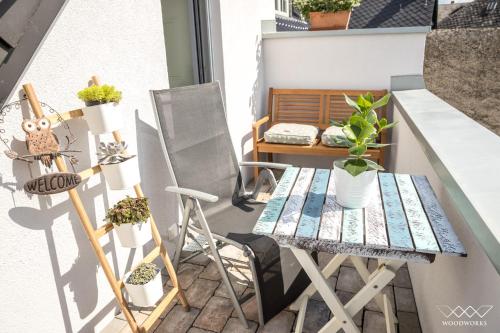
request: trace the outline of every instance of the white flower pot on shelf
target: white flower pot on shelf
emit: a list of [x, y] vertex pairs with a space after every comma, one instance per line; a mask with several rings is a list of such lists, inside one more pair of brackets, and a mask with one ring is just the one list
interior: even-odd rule
[[101, 164], [101, 169], [108, 184], [111, 190], [121, 190], [130, 188], [137, 184], [141, 182], [137, 157], [135, 156], [130, 158], [123, 162], [111, 164]]
[[128, 278], [132, 272], [128, 272], [125, 276], [123, 280], [127, 291], [130, 296], [132, 303], [137, 306], [142, 307], [149, 307], [154, 306], [157, 301], [163, 296], [163, 291], [161, 274], [159, 271], [156, 275], [152, 280], [147, 283], [143, 285], [135, 285], [127, 283]]
[[377, 174], [377, 170], [366, 171], [360, 174], [355, 177], [334, 163], [334, 180], [336, 187], [336, 199], [337, 203], [346, 208], [364, 208], [368, 206], [374, 194]]
[[151, 238], [151, 227], [149, 223], [139, 222], [141, 223], [130, 224], [132, 223], [126, 223], [118, 225], [114, 224], [114, 229], [122, 247], [131, 248], [136, 248], [141, 246], [148, 242]]
[[84, 107], [82, 110], [84, 115], [84, 118], [86, 121], [92, 134], [97, 135], [101, 134], [108, 133], [118, 130], [122, 127], [122, 117], [121, 112], [118, 107], [118, 104], [114, 103], [107, 103]]

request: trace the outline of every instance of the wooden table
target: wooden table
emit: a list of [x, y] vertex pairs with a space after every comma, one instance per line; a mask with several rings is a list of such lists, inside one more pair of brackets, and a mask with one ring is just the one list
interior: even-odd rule
[[[351, 318], [373, 298], [385, 316], [388, 332], [395, 332], [396, 318], [393, 313], [389, 298], [380, 291], [392, 280], [397, 270], [407, 261], [433, 262], [436, 254], [466, 256], [464, 247], [456, 235], [425, 176], [414, 176], [403, 174], [379, 173], [377, 181], [378, 188], [369, 206], [364, 209], [350, 209], [341, 207], [335, 200], [335, 186], [332, 170], [292, 167], [287, 168], [255, 226], [253, 232], [273, 237], [280, 245], [290, 248], [310, 278], [312, 283], [292, 307], [300, 310], [296, 332], [301, 332], [308, 298], [318, 291], [335, 316], [319, 332], [335, 332], [342, 328], [346, 332], [360, 332]], [[344, 306], [326, 281], [349, 256], [366, 285]], [[321, 271], [309, 254], [311, 250], [337, 254]], [[378, 258], [378, 269], [370, 273], [360, 257]]]

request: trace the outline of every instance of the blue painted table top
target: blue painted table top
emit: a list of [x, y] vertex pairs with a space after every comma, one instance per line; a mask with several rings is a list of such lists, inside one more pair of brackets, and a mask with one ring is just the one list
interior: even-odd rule
[[384, 258], [399, 258], [403, 260], [410, 260], [431, 262], [436, 254], [466, 256], [466, 251], [454, 231], [425, 176], [415, 176], [403, 174], [378, 173], [378, 189], [367, 208], [361, 209], [350, 209], [342, 207], [336, 202], [333, 170], [308, 168], [291, 167], [286, 169], [270, 199], [255, 226], [252, 232], [273, 237], [282, 245], [325, 252]]

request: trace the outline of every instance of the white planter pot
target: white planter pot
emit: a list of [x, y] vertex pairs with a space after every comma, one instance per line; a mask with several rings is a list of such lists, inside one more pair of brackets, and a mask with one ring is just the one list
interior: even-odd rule
[[336, 201], [342, 206], [348, 208], [365, 208], [370, 202], [374, 194], [376, 182], [377, 172], [376, 170], [372, 170], [364, 172], [354, 177], [345, 170], [339, 167], [334, 162], [334, 179], [336, 190]]
[[157, 301], [163, 296], [163, 291], [161, 274], [159, 271], [156, 275], [152, 280], [147, 283], [143, 285], [138, 285], [128, 284], [127, 280], [131, 273], [132, 272], [128, 272], [125, 276], [123, 280], [127, 291], [130, 296], [132, 303], [137, 306], [144, 307], [149, 307], [154, 306]]
[[125, 161], [120, 163], [110, 164], [101, 164], [101, 169], [108, 184], [111, 190], [121, 190], [130, 188], [137, 184], [141, 182], [138, 163], [137, 157], [135, 156]]
[[92, 134], [97, 135], [107, 133], [118, 130], [122, 127], [122, 116], [117, 104], [113, 103], [105, 103], [107, 104], [102, 104], [91, 106], [86, 107], [82, 109], [84, 116], [84, 118], [86, 121]]
[[137, 223], [133, 224], [129, 223], [125, 223], [127, 224], [114, 225], [114, 229], [122, 247], [131, 248], [135, 248], [139, 247], [143, 245], [151, 239], [151, 227], [149, 223]]

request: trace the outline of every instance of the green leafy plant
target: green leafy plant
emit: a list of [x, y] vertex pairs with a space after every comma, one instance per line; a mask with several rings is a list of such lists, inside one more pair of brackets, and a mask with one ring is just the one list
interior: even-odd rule
[[359, 6], [361, 0], [296, 0], [293, 2], [293, 6], [300, 11], [305, 18], [308, 19], [311, 12], [336, 12], [340, 11], [351, 10], [352, 7]]
[[367, 94], [358, 96], [357, 103], [345, 95], [346, 102], [355, 110], [347, 121], [340, 123], [331, 122], [337, 126], [341, 126], [345, 137], [335, 137], [334, 139], [337, 144], [349, 147], [350, 158], [342, 161], [336, 162], [336, 165], [344, 169], [354, 177], [366, 171], [373, 170], [384, 170], [383, 167], [372, 161], [365, 158], [370, 156], [365, 154], [369, 148], [378, 148], [390, 145], [386, 144], [377, 143], [377, 139], [382, 132], [390, 128], [394, 127], [397, 123], [388, 123], [387, 119], [383, 117], [379, 119], [376, 109], [381, 107], [387, 104], [390, 98], [390, 93], [375, 102], [373, 94], [367, 93]]
[[106, 215], [106, 220], [108, 220], [114, 224], [118, 225], [127, 223], [134, 224], [147, 221], [151, 214], [148, 204], [148, 199], [143, 197], [141, 198], [132, 198], [127, 196], [126, 198], [122, 200], [115, 204], [113, 208], [109, 209]]
[[138, 266], [129, 276], [127, 279], [127, 284], [138, 285], [143, 285], [149, 282], [154, 279], [154, 277], [158, 274], [160, 270], [156, 264], [152, 263], [143, 263]]
[[112, 102], [117, 103], [121, 100], [122, 96], [121, 92], [116, 90], [114, 86], [106, 85], [93, 85], [78, 92], [78, 97], [85, 102], [88, 106], [108, 103]]

